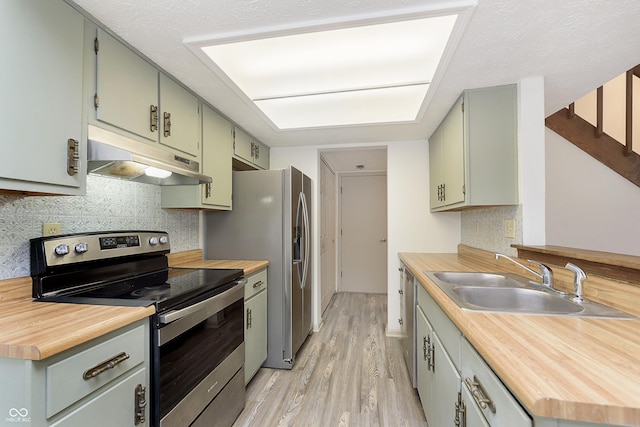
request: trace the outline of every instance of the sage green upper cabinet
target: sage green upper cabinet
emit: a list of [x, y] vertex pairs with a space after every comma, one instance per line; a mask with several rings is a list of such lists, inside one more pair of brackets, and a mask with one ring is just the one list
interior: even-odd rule
[[62, 0], [1, 0], [0, 5], [0, 48], [3, 64], [0, 68], [0, 79], [4, 82], [0, 99], [0, 126], [3, 130], [2, 151], [0, 158], [0, 189], [31, 193], [76, 195], [84, 193], [86, 180], [82, 159], [86, 154], [86, 146], [82, 107], [83, 47], [84, 17]]
[[208, 106], [203, 104], [202, 109], [202, 173], [212, 178], [212, 183], [198, 185], [163, 186], [161, 190], [162, 208], [186, 208], [230, 210], [232, 205], [232, 159], [233, 125]]
[[161, 127], [160, 142], [165, 145], [200, 159], [200, 123], [199, 108], [200, 102], [197, 98], [174, 81], [160, 72], [160, 116]]
[[463, 101], [460, 97], [429, 140], [430, 170], [430, 197], [432, 209], [448, 205], [464, 202], [465, 197], [464, 186], [464, 162]]
[[[270, 159], [269, 147], [253, 138], [239, 128], [234, 127], [233, 154], [234, 160], [239, 160], [243, 165], [237, 169], [269, 169]], [[237, 161], [235, 165], [239, 165]]]
[[155, 67], [101, 29], [97, 29], [96, 53], [97, 63], [96, 77], [95, 114], [96, 120], [126, 131], [143, 138], [149, 142], [158, 142], [158, 131], [159, 119], [158, 72]]
[[430, 198], [432, 211], [457, 210], [480, 206], [514, 205], [518, 203], [517, 156], [517, 116], [516, 85], [494, 87], [469, 90], [465, 91], [430, 138]]

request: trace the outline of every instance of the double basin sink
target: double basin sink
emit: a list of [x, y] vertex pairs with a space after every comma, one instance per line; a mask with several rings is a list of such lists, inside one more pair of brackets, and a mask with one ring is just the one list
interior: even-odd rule
[[425, 271], [426, 275], [461, 308], [467, 310], [512, 313], [567, 316], [574, 317], [599, 317], [625, 319], [635, 319], [635, 316], [608, 306], [584, 299], [580, 302], [574, 301], [571, 295], [542, 285], [515, 274], [508, 273], [432, 271]]

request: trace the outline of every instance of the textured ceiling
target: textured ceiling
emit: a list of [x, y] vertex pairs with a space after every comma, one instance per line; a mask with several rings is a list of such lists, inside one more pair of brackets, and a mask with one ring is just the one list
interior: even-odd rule
[[383, 16], [441, 3], [437, 0], [116, 0], [74, 0], [82, 7], [123, 39], [205, 99], [242, 128], [272, 147], [283, 146], [405, 141], [427, 139], [463, 89], [513, 83], [525, 77], [543, 76], [545, 80], [545, 113], [549, 115], [618, 74], [640, 63], [640, 38], [636, 32], [640, 21], [640, 0], [544, 0], [528, 1], [506, 0], [480, 0], [421, 121], [415, 124], [362, 126], [300, 131], [276, 131], [254, 111], [184, 46], [183, 39], [206, 36], [219, 37], [310, 24], [318, 24], [361, 17]]

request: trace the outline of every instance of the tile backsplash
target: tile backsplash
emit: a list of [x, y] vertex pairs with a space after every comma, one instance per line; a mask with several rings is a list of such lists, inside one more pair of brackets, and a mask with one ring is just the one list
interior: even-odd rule
[[[521, 244], [523, 240], [522, 223], [522, 209], [520, 205], [515, 206], [503, 206], [487, 208], [467, 210], [461, 213], [461, 243], [465, 245], [493, 252], [499, 252], [505, 254], [516, 256], [517, 250], [509, 246], [512, 244]], [[515, 220], [515, 238], [508, 238], [504, 236], [505, 220], [510, 219]]]
[[29, 247], [28, 242], [31, 238], [42, 236], [43, 222], [52, 222], [61, 223], [63, 234], [90, 231], [121, 230], [156, 230], [167, 231], [170, 237], [172, 252], [177, 252], [199, 248], [199, 216], [198, 211], [165, 209], [160, 208], [161, 192], [158, 186], [87, 175], [87, 196], [0, 196], [0, 279], [5, 279], [30, 275]]

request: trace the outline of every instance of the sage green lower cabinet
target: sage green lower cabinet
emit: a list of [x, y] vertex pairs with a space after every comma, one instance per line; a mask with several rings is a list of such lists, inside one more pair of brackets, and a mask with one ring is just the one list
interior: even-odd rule
[[[37, 361], [20, 359], [0, 358], [0, 376], [2, 383], [0, 390], [0, 425], [28, 425], [32, 427], [53, 426], [61, 427], [102, 426], [148, 426], [149, 410], [147, 404], [151, 398], [149, 386], [149, 319], [144, 319], [46, 359]], [[114, 364], [103, 369], [110, 361]]]
[[[457, 328], [452, 329], [447, 326], [438, 329], [437, 324], [450, 321], [439, 308], [423, 288], [419, 285], [416, 312], [416, 347], [418, 352], [417, 357], [417, 387], [428, 425], [433, 426], [439, 426], [454, 425], [454, 420], [461, 415], [457, 410], [460, 391], [460, 377], [457, 365], [452, 359], [443, 342], [453, 342], [454, 359], [458, 359], [459, 351], [455, 351], [455, 342], [459, 342], [461, 334]], [[441, 340], [438, 334], [448, 334], [445, 340]]]
[[532, 425], [532, 420], [509, 391], [505, 387], [467, 340], [463, 338], [461, 343], [462, 355], [462, 376], [463, 382], [462, 387], [467, 389], [474, 399], [466, 403], [467, 409], [474, 407], [482, 412], [491, 427], [523, 427]]
[[267, 358], [267, 270], [266, 268], [247, 276], [248, 283], [245, 286], [245, 301], [244, 305], [245, 309], [244, 329], [245, 347], [245, 385], [248, 384]]
[[[417, 388], [429, 426], [465, 425], [469, 427], [531, 427], [533, 423], [531, 418], [515, 398], [506, 388], [444, 312], [422, 286], [418, 286], [416, 314], [417, 382]], [[482, 403], [483, 398], [489, 402]]]

